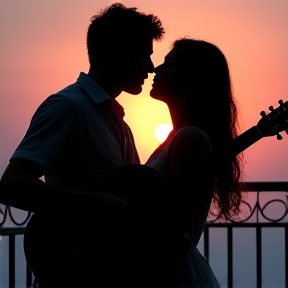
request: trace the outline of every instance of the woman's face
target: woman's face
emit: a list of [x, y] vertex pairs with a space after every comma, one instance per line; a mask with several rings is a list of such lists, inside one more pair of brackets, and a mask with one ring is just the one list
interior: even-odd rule
[[173, 101], [176, 97], [181, 95], [183, 88], [183, 83], [181, 83], [181, 79], [180, 72], [178, 66], [178, 62], [176, 56], [176, 48], [174, 48], [166, 55], [164, 63], [159, 65], [155, 69], [154, 83], [152, 84], [152, 88], [150, 92], [150, 96], [155, 99], [160, 100], [167, 103]]

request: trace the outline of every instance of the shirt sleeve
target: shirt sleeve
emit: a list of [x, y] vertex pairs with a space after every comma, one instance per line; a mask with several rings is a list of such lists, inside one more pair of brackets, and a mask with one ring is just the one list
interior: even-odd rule
[[11, 159], [18, 158], [22, 158], [34, 161], [44, 167], [49, 175], [53, 170], [53, 166], [62, 150], [66, 141], [70, 136], [73, 130], [75, 116], [76, 114], [76, 106], [74, 103], [64, 96], [55, 94], [47, 98], [38, 108], [32, 118], [29, 126], [27, 132], [12, 156]]

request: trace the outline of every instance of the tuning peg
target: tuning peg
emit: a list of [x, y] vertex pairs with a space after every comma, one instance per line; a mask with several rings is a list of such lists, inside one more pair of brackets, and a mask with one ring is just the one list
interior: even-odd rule
[[283, 138], [279, 133], [275, 134], [277, 135], [277, 139], [280, 140], [284, 139]]
[[274, 109], [273, 106], [270, 106], [269, 109], [271, 111], [275, 110]]
[[266, 116], [266, 112], [265, 111], [261, 111], [260, 114], [263, 118], [264, 117]]

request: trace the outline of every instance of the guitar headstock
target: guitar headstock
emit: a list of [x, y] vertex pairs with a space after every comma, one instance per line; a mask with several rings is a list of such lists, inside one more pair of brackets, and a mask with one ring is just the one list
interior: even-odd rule
[[275, 136], [276, 135], [278, 140], [281, 140], [283, 137], [279, 133], [285, 131], [287, 135], [288, 133], [288, 102], [287, 100], [284, 104], [283, 100], [278, 100], [279, 105], [278, 107], [274, 109], [273, 105], [269, 107], [270, 113], [268, 114], [264, 111], [263, 110], [260, 114], [262, 117], [257, 124], [257, 128], [258, 128], [263, 137], [271, 136]]

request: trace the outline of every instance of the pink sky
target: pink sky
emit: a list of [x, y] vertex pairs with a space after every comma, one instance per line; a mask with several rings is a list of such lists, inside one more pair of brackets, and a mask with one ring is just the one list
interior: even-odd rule
[[[0, 32], [1, 38], [0, 65], [0, 176], [1, 176], [11, 156], [25, 132], [34, 111], [45, 98], [76, 80], [80, 71], [87, 72], [88, 62], [85, 44], [86, 32], [91, 17], [107, 4], [115, 1], [97, 1], [45, 0], [0, 0]], [[229, 62], [235, 94], [240, 104], [244, 131], [257, 123], [260, 118], [260, 110], [266, 110], [272, 104], [277, 104], [278, 99], [288, 100], [287, 76], [288, 72], [288, 26], [287, 22], [288, 8], [288, 0], [209, 0], [194, 1], [190, 0], [159, 0], [122, 1], [126, 6], [137, 6], [139, 10], [159, 16], [167, 32], [163, 41], [155, 44], [152, 59], [155, 65], [161, 64], [173, 40], [183, 36], [189, 36], [213, 42], [224, 52]], [[137, 97], [123, 93], [118, 99], [125, 108], [126, 120], [133, 130], [142, 162], [146, 160], [158, 144], [154, 136], [154, 131], [157, 125], [164, 122], [171, 123], [168, 111], [164, 104], [150, 99], [149, 92], [153, 76], [151, 74], [143, 87], [143, 92]], [[288, 136], [284, 135], [284, 139], [278, 142], [275, 137], [261, 140], [245, 151], [247, 161], [244, 180], [253, 181], [288, 181]]]

